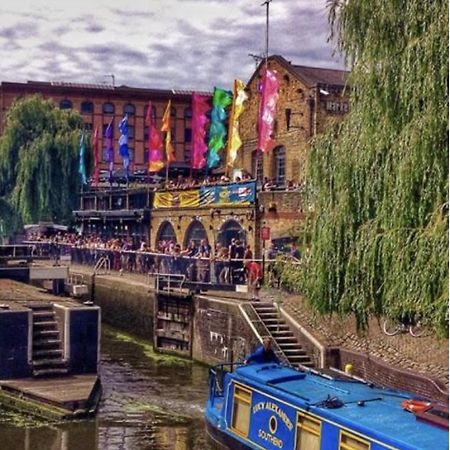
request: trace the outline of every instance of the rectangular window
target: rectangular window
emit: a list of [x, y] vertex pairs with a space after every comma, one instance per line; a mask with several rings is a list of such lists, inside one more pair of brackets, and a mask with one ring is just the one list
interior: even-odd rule
[[370, 450], [370, 443], [357, 436], [351, 434], [347, 432], [341, 430], [340, 435], [339, 450]]
[[133, 139], [135, 134], [134, 132], [135, 130], [134, 131], [134, 126], [128, 126], [128, 137], [129, 139]]
[[237, 433], [242, 436], [246, 437], [248, 434], [250, 418], [251, 404], [251, 391], [236, 385], [234, 387], [234, 394], [233, 398], [234, 400], [232, 416], [232, 429]]
[[321, 422], [320, 420], [302, 413], [298, 413], [297, 420], [297, 429], [296, 450], [320, 450], [321, 442]]
[[191, 128], [185, 128], [184, 133], [184, 142], [186, 143], [190, 143], [192, 140], [192, 132]]

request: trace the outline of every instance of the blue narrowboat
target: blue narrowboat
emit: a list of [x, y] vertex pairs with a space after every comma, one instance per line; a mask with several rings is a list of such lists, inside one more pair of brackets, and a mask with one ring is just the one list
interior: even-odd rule
[[239, 366], [234, 370], [224, 370], [225, 364], [210, 369], [209, 396], [206, 407], [206, 427], [208, 438], [214, 449], [227, 450], [396, 450], [449, 450], [448, 409], [445, 405], [436, 406], [405, 392], [374, 385], [347, 377], [326, 375], [315, 371], [307, 372], [274, 363], [254, 363]]

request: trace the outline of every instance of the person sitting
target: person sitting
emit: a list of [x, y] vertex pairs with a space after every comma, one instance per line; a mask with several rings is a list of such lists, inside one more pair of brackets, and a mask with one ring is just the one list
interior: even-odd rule
[[244, 361], [244, 364], [249, 364], [253, 363], [257, 364], [270, 363], [275, 363], [279, 365], [280, 361], [271, 347], [271, 339], [266, 337], [263, 341], [263, 345], [259, 346], [254, 352], [248, 355]]

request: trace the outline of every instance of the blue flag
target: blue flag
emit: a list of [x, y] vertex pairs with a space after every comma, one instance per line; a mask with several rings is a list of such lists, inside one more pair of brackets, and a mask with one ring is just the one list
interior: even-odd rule
[[81, 179], [81, 183], [83, 184], [87, 184], [87, 179], [85, 161], [85, 153], [86, 149], [84, 137], [84, 131], [83, 133], [82, 131], [80, 140], [79, 161], [79, 172]]
[[122, 157], [123, 163], [124, 168], [128, 171], [129, 163], [128, 138], [128, 117], [126, 114], [119, 124], [119, 130], [121, 134], [119, 138], [119, 153]]

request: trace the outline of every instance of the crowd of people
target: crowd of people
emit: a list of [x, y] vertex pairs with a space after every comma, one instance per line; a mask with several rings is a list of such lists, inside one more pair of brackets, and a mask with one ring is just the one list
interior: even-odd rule
[[[258, 299], [260, 286], [264, 275], [261, 265], [261, 260], [256, 260], [250, 245], [246, 245], [237, 238], [233, 238], [228, 246], [216, 243], [213, 249], [205, 238], [199, 241], [191, 240], [185, 248], [173, 240], [162, 240], [157, 243], [155, 248], [151, 248], [144, 239], [136, 240], [130, 237], [113, 237], [107, 238], [96, 235], [81, 235], [73, 233], [59, 233], [49, 237], [34, 233], [28, 236], [28, 242], [34, 244], [33, 252], [37, 255], [47, 252], [58, 264], [61, 255], [70, 255], [72, 263], [94, 266], [101, 257], [107, 256], [110, 262], [111, 269], [120, 273], [127, 272], [146, 274], [167, 274], [184, 276], [188, 281], [222, 284], [248, 284], [252, 299]], [[279, 287], [279, 276], [275, 262], [278, 253], [272, 243], [266, 254], [268, 284], [273, 287]], [[295, 263], [301, 261], [301, 254], [294, 241], [290, 246], [288, 257]]]
[[[31, 233], [27, 240], [35, 245], [35, 253], [44, 250], [50, 253], [53, 257], [58, 258], [62, 254], [70, 254], [74, 263], [94, 265], [101, 256], [109, 256], [112, 270], [135, 272], [144, 274], [153, 273], [161, 273], [185, 275], [187, 279], [200, 282], [208, 282], [213, 281], [220, 284], [242, 284], [248, 281], [248, 272], [247, 267], [253, 260], [253, 253], [249, 245], [245, 245], [238, 239], [232, 239], [228, 247], [217, 242], [213, 249], [205, 239], [199, 241], [191, 240], [188, 245], [184, 248], [173, 240], [163, 240], [158, 242], [155, 248], [151, 248], [145, 240], [136, 241], [129, 237], [123, 238], [117, 237], [108, 239], [93, 235], [79, 235], [72, 233], [59, 233], [51, 237], [46, 237]], [[38, 244], [48, 244], [43, 246]]]
[[171, 190], [181, 190], [201, 187], [204, 186], [210, 186], [224, 184], [233, 182], [236, 183], [251, 181], [252, 180], [252, 176], [246, 172], [242, 172], [242, 176], [237, 176], [232, 179], [226, 175], [218, 176], [205, 176], [201, 181], [195, 179], [191, 177], [183, 177], [183, 175], [179, 175], [176, 179], [171, 179], [163, 183], [161, 187], [162, 189]]

